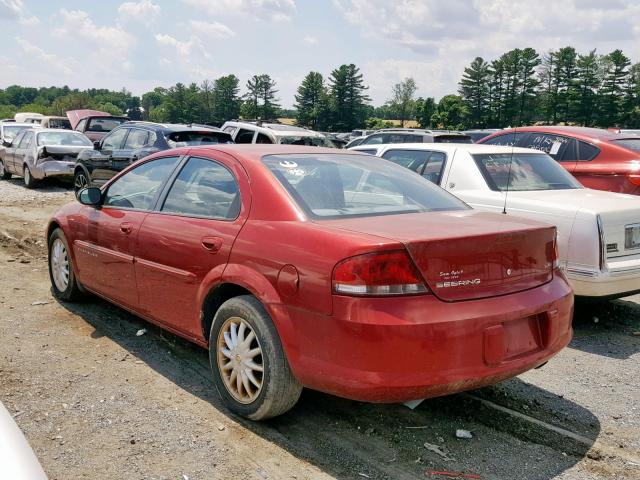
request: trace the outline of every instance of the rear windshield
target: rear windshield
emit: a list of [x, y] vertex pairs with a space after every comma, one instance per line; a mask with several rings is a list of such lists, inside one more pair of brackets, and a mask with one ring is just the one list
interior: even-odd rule
[[631, 150], [638, 152], [640, 152], [640, 138], [636, 139], [630, 139], [632, 138], [628, 139], [613, 140], [613, 142], [622, 147]]
[[211, 131], [186, 131], [182, 132], [173, 132], [167, 135], [167, 142], [171, 148], [187, 146], [207, 145], [223, 143], [233, 143], [229, 134], [223, 132]]
[[280, 136], [279, 139], [280, 144], [300, 145], [335, 148], [335, 145], [323, 137], [296, 136]]
[[75, 146], [93, 146], [92, 142], [86, 137], [83, 134], [71, 132], [42, 132], [37, 134], [37, 145], [40, 146], [68, 145]]
[[472, 155], [490, 188], [497, 191], [523, 191], [573, 189], [582, 188], [581, 184], [562, 167], [546, 154], [524, 153], [504, 153], [500, 154], [476, 154]]
[[127, 120], [123, 118], [115, 118], [106, 117], [102, 118], [95, 118], [91, 119], [87, 129], [87, 131], [94, 132], [109, 132]]
[[471, 137], [464, 135], [438, 135], [434, 137], [434, 143], [473, 143]]
[[69, 120], [67, 119], [49, 119], [49, 126], [50, 128], [63, 129], [71, 129], [71, 125]]
[[29, 126], [14, 126], [4, 125], [3, 128], [3, 135], [5, 139], [5, 140], [10, 141], [15, 138], [16, 135], [21, 131], [27, 128], [32, 128]]
[[263, 157], [263, 162], [297, 202], [312, 218], [337, 218], [435, 211], [460, 210], [470, 208], [461, 201], [437, 186], [408, 170], [385, 160], [367, 155], [321, 154], [270, 155]]

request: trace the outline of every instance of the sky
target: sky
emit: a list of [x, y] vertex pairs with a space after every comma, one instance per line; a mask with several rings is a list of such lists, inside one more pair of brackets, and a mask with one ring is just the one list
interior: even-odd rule
[[291, 108], [298, 85], [309, 71], [320, 71], [326, 78], [338, 65], [352, 63], [360, 67], [374, 105], [380, 105], [390, 98], [393, 84], [412, 76], [418, 85], [418, 95], [438, 98], [455, 91], [464, 69], [477, 55], [491, 61], [512, 48], [532, 47], [541, 53], [569, 45], [584, 53], [596, 48], [602, 55], [620, 47], [634, 62], [640, 61], [640, 1], [636, 0], [191, 0], [78, 1], [0, 0], [0, 89], [15, 84], [34, 87], [67, 85], [73, 88], [125, 88], [138, 96], [158, 86], [168, 87], [176, 83], [198, 82], [233, 73], [240, 78], [242, 87], [253, 74], [268, 73], [276, 80], [282, 106]]

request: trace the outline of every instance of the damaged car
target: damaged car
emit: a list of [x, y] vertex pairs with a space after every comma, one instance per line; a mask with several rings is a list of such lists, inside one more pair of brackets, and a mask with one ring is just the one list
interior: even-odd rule
[[123, 123], [129, 121], [129, 118], [125, 116], [115, 116], [105, 112], [87, 109], [67, 111], [66, 114], [70, 122], [72, 129], [80, 132], [86, 135], [93, 142], [99, 141], [107, 135], [111, 131]]
[[12, 141], [4, 143], [4, 148], [0, 153], [0, 178], [9, 180], [13, 175], [22, 176], [26, 187], [33, 188], [39, 180], [49, 177], [65, 177], [72, 178], [77, 157], [80, 152], [92, 149], [93, 145], [89, 139], [81, 133], [62, 129], [23, 129]]

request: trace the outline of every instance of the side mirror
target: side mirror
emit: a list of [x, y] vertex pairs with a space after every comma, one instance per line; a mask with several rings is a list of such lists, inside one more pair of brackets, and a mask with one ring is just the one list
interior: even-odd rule
[[100, 141], [94, 141], [93, 144], [93, 148], [98, 151], [102, 149], [101, 148]]
[[91, 206], [97, 206], [101, 204], [102, 200], [102, 191], [97, 187], [89, 187], [81, 190], [78, 194], [78, 200], [81, 204]]

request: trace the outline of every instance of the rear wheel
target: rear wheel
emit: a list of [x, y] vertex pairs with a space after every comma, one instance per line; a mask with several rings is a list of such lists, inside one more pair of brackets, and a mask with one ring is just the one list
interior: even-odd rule
[[12, 175], [11, 173], [6, 170], [4, 164], [2, 160], [0, 160], [0, 178], [7, 180], [11, 179]]
[[302, 391], [302, 387], [292, 374], [277, 332], [268, 314], [260, 302], [253, 296], [245, 295], [230, 299], [221, 306], [215, 315], [209, 338], [209, 350], [210, 362], [216, 387], [224, 403], [231, 411], [253, 420], [261, 420], [277, 416], [284, 413], [295, 405]]
[[49, 271], [53, 294], [57, 298], [64, 301], [72, 301], [80, 298], [82, 294], [74, 274], [72, 262], [66, 238], [61, 229], [58, 228], [54, 230], [49, 238], [48, 249], [49, 254], [48, 257]]
[[89, 187], [89, 181], [86, 174], [83, 170], [79, 170], [75, 173], [74, 180], [74, 190], [76, 195], [84, 188]]
[[33, 177], [28, 166], [24, 165], [23, 177], [24, 183], [27, 188], [32, 188], [36, 185], [36, 181]]

